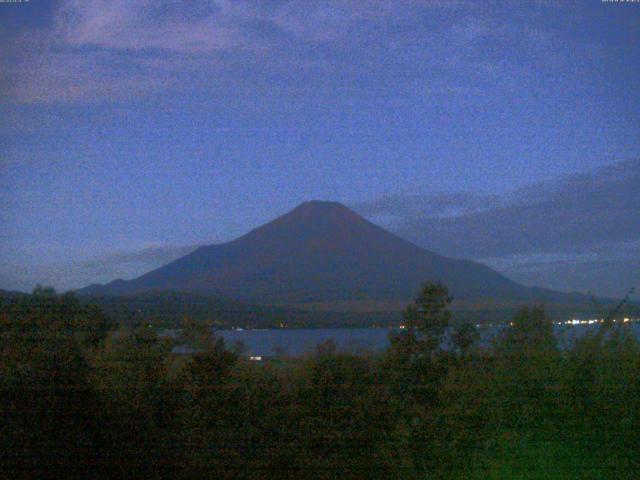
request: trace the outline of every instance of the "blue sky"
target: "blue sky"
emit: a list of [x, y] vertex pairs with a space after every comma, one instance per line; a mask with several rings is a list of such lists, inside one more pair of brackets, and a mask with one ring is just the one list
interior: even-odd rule
[[[468, 2], [463, 0], [243, 1], [32, 0], [20, 3], [0, 3], [0, 228], [0, 288], [27, 289], [39, 281], [64, 289], [140, 274], [201, 244], [227, 241], [311, 198], [342, 201], [423, 246], [454, 256], [481, 259], [522, 282], [618, 295], [640, 279], [640, 232], [636, 180], [640, 155], [640, 5], [596, 1]], [[630, 189], [615, 200], [584, 204], [584, 211], [576, 216], [575, 184], [609, 200], [612, 187]], [[481, 209], [504, 241], [489, 243], [473, 217]], [[566, 229], [568, 218], [582, 227]], [[525, 221], [535, 204], [535, 221]], [[453, 235], [469, 241], [450, 242]]]

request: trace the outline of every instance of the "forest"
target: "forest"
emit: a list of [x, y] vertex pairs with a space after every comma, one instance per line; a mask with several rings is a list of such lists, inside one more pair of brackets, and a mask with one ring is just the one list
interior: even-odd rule
[[458, 324], [454, 334], [455, 350], [440, 350], [440, 337], [452, 321], [446, 286], [428, 284], [404, 313], [407, 330], [393, 337], [389, 348], [381, 354], [355, 355], [339, 352], [331, 342], [321, 345], [314, 354], [299, 358], [278, 357], [262, 363], [252, 362], [225, 344], [208, 325], [185, 318], [182, 328], [196, 350], [193, 355], [176, 355], [169, 339], [161, 339], [148, 324], [120, 325], [98, 307], [46, 288], [37, 288], [32, 295], [3, 300], [0, 307], [0, 476], [8, 478], [138, 478], [295, 479], [636, 479], [640, 470], [640, 346], [624, 324], [609, 316], [598, 331], [581, 337], [570, 349], [559, 349], [546, 311], [538, 305], [520, 310], [489, 349], [476, 346], [477, 333], [471, 324]]

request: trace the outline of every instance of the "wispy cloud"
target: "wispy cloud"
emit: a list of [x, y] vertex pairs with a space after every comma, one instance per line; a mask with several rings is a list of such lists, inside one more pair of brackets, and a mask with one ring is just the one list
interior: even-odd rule
[[497, 206], [502, 199], [495, 195], [475, 193], [458, 193], [432, 193], [428, 194], [390, 195], [385, 196], [359, 204], [355, 207], [361, 215], [378, 219], [383, 217], [399, 226], [411, 221], [415, 221], [423, 219], [452, 218], [488, 210]]
[[80, 264], [89, 269], [98, 268], [112, 268], [124, 265], [139, 264], [148, 264], [156, 266], [165, 264], [189, 253], [196, 249], [200, 245], [175, 245], [160, 243], [146, 245], [139, 250], [127, 251], [123, 251], [107, 254], [101, 257], [96, 258]]
[[[616, 262], [621, 283], [632, 277], [640, 284], [639, 272], [627, 273], [640, 259], [640, 160], [622, 162], [587, 173], [568, 176], [555, 181], [535, 184], [501, 196], [466, 193], [439, 195], [401, 195], [384, 197], [355, 206], [359, 211], [370, 218], [384, 222], [402, 236], [442, 254], [458, 257], [474, 258], [488, 263], [508, 273], [513, 273], [521, 280], [534, 273], [533, 277], [541, 278], [543, 272], [571, 271], [579, 266], [584, 275], [588, 265]], [[549, 278], [546, 284], [555, 285]]]
[[[477, 74], [483, 73], [482, 63], [490, 76], [503, 68], [492, 55], [479, 55], [483, 43], [523, 44], [527, 50], [558, 48], [553, 35], [543, 27], [515, 22], [479, 9], [474, 3], [458, 0], [366, 0], [350, 1], [324, 0], [316, 2], [285, 0], [274, 2], [215, 0], [200, 2], [158, 2], [150, 0], [62, 0], [48, 26], [21, 32], [5, 50], [3, 101], [30, 103], [66, 103], [123, 99], [173, 89], [185, 89], [199, 75], [209, 84], [230, 65], [244, 62], [269, 68], [289, 68], [294, 61], [303, 69], [310, 62], [326, 66], [333, 62], [325, 53], [320, 59], [310, 53], [310, 46], [334, 47], [339, 64], [348, 51], [351, 57], [356, 49], [365, 57], [369, 50], [399, 51], [408, 63], [417, 51], [418, 61], [440, 66], [446, 78], [441, 84], [425, 89], [424, 94], [443, 95], [478, 92], [478, 85], [462, 85], [446, 73], [453, 66], [458, 75], [460, 65]], [[426, 26], [415, 20], [421, 16], [441, 19]], [[373, 59], [363, 59], [357, 67], [366, 69]]]
[[55, 18], [54, 32], [67, 47], [95, 47], [133, 51], [154, 50], [192, 54], [212, 52], [237, 47], [249, 47], [247, 31], [249, 21], [255, 17], [254, 12], [242, 3], [226, 1], [204, 2], [198, 5], [193, 3], [183, 4], [179, 3], [169, 4], [147, 0], [130, 1], [124, 0], [93, 0], [87, 1], [69, 0], [62, 5]]
[[177, 86], [185, 79], [179, 72], [193, 66], [196, 61], [200, 67], [215, 64], [214, 54], [235, 49], [256, 50], [261, 48], [248, 25], [251, 19], [251, 11], [233, 2], [220, 1], [195, 4], [169, 4], [144, 0], [134, 1], [64, 0], [55, 12], [50, 27], [22, 32], [8, 48], [5, 57], [4, 100], [32, 103], [70, 103], [80, 101], [117, 100], [156, 92]]
[[640, 191], [637, 187], [640, 182], [640, 161], [635, 160], [618, 163], [589, 173], [572, 175], [556, 181], [531, 185], [501, 197], [474, 193], [464, 193], [441, 195], [420, 195], [385, 197], [356, 207], [374, 219], [377, 215], [392, 216], [397, 229], [409, 238], [449, 255], [463, 255], [476, 258], [519, 253], [573, 252], [607, 243], [640, 239]]
[[74, 262], [65, 262], [28, 266], [13, 264], [3, 264], [0, 268], [0, 288], [29, 291], [37, 284], [51, 285], [60, 290], [75, 289], [97, 282], [108, 282], [116, 278], [130, 279], [166, 264], [195, 250], [200, 245], [177, 245], [162, 243], [151, 243], [136, 249], [108, 252], [94, 257], [88, 260], [81, 260]]
[[591, 250], [573, 254], [567, 253], [548, 254], [510, 255], [481, 259], [482, 262], [492, 266], [515, 280], [527, 285], [538, 286], [542, 285], [557, 290], [579, 290], [614, 297], [621, 297], [632, 287], [637, 288], [634, 298], [639, 299], [638, 290], [640, 283], [640, 240], [602, 245]]

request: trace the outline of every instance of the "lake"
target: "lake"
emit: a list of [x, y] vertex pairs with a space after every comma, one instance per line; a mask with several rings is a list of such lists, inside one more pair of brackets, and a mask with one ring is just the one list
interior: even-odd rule
[[[275, 329], [253, 330], [218, 330], [214, 333], [223, 337], [226, 343], [230, 346], [240, 342], [244, 345], [246, 354], [252, 356], [275, 356], [279, 350], [287, 356], [299, 356], [315, 352], [318, 345], [329, 340], [333, 341], [339, 351], [359, 354], [380, 352], [389, 346], [389, 333], [400, 332], [400, 329], [369, 328], [351, 329], [335, 328], [337, 329]], [[581, 336], [598, 328], [600, 325], [554, 325], [554, 331], [561, 348], [568, 348]], [[488, 326], [479, 328], [480, 336], [479, 345], [483, 347], [489, 347], [492, 341], [505, 326]], [[630, 329], [636, 338], [640, 339], [640, 323], [632, 323], [624, 327]], [[446, 349], [450, 348], [449, 340], [446, 335], [442, 347]]]

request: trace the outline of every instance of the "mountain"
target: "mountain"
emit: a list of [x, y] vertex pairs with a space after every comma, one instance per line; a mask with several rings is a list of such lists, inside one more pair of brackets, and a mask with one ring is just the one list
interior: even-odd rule
[[244, 327], [249, 328], [278, 328], [284, 326], [288, 328], [314, 328], [386, 326], [397, 325], [401, 320], [399, 312], [361, 312], [309, 311], [264, 305], [253, 305], [207, 295], [203, 295], [167, 290], [158, 291], [153, 290], [140, 293], [114, 296], [104, 295], [84, 295], [79, 298], [86, 303], [99, 305], [108, 316], [119, 324], [132, 325], [151, 323], [160, 326], [179, 328], [183, 319], [187, 317], [198, 322], [210, 322], [218, 328]]
[[81, 294], [104, 295], [135, 294], [152, 290], [170, 290], [225, 297], [258, 304], [297, 304], [366, 301], [406, 301], [414, 298], [421, 284], [431, 279], [444, 282], [458, 301], [471, 304], [479, 302], [527, 302], [540, 299], [563, 303], [583, 302], [585, 297], [522, 286], [484, 265], [471, 261], [444, 257], [415, 245], [368, 221], [338, 202], [310, 201], [228, 243], [201, 247], [188, 255], [130, 281], [117, 280], [105, 285], [92, 285], [77, 292]]
[[26, 297], [28, 296], [28, 294], [21, 292], [15, 291], [11, 291], [0, 289], [0, 301], [7, 301], [14, 300]]

